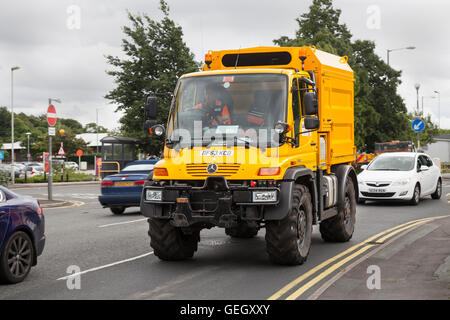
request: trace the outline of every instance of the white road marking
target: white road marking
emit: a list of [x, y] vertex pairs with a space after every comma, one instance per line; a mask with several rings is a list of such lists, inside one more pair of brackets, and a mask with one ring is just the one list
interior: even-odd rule
[[146, 221], [147, 219], [148, 218], [144, 218], [142, 219], [134, 220], [122, 222], [108, 224], [97, 226], [100, 228], [102, 228], [112, 226], [120, 225], [124, 224], [128, 224], [136, 222]]
[[63, 277], [57, 279], [57, 281], [60, 280], [65, 280], [85, 274], [91, 272], [96, 271], [110, 267], [121, 264], [139, 259], [153, 254], [153, 250], [151, 252], [134, 257], [116, 262], [101, 266], [93, 268], [76, 273]]

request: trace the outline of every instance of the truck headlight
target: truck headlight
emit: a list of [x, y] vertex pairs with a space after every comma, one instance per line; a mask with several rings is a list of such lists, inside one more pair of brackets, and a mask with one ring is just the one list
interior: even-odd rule
[[153, 190], [147, 189], [146, 192], [145, 199], [148, 201], [161, 201], [162, 199], [162, 191], [158, 190]]
[[253, 191], [252, 196], [252, 201], [255, 202], [273, 202], [277, 201], [277, 191]]

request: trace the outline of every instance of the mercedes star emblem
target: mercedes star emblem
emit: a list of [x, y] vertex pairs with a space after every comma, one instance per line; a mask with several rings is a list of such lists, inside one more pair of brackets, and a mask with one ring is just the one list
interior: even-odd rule
[[209, 164], [206, 169], [206, 171], [210, 174], [212, 174], [216, 172], [218, 168], [216, 164]]

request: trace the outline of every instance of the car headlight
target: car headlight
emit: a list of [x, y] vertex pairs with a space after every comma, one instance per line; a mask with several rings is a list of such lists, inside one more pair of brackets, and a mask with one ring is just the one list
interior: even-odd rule
[[162, 199], [162, 191], [160, 190], [154, 190], [146, 189], [145, 199], [148, 201], [161, 201]]
[[400, 180], [394, 182], [393, 185], [394, 186], [403, 186], [409, 184], [411, 180], [410, 178], [406, 179]]
[[277, 191], [253, 191], [252, 195], [253, 197], [252, 198], [253, 202], [273, 202], [277, 201]]

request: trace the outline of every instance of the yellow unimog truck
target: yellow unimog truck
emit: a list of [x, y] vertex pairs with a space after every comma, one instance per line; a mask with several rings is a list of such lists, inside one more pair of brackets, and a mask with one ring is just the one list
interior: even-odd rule
[[155, 165], [153, 177], [144, 185], [140, 211], [148, 218], [150, 242], [156, 256], [163, 260], [180, 260], [191, 258], [197, 250], [201, 229], [221, 226], [230, 237], [253, 238], [261, 228], [265, 228], [266, 247], [270, 260], [276, 263], [290, 265], [302, 264], [307, 258], [311, 244], [312, 226], [319, 223], [321, 236], [325, 241], [344, 242], [350, 239], [354, 231], [358, 186], [356, 174], [351, 164], [355, 161], [356, 149], [354, 145], [354, 76], [346, 57], [341, 57], [318, 50], [314, 47], [258, 47], [236, 50], [208, 51], [202, 71], [183, 75], [176, 86], [166, 127], [156, 122], [158, 103], [157, 97], [148, 97], [144, 107], [146, 116], [145, 127], [151, 134], [164, 138], [164, 157]]

